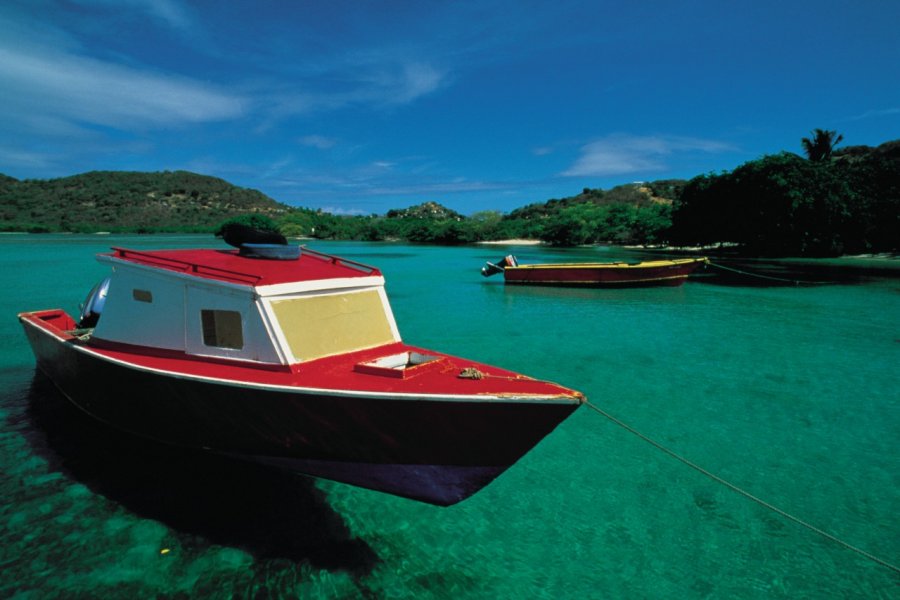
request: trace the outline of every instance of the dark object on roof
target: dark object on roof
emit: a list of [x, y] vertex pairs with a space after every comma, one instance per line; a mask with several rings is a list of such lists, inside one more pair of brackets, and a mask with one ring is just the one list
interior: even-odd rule
[[232, 246], [239, 248], [244, 244], [270, 244], [287, 245], [287, 239], [280, 233], [258, 229], [237, 223], [228, 223], [222, 227], [217, 236], [221, 236], [225, 242]]

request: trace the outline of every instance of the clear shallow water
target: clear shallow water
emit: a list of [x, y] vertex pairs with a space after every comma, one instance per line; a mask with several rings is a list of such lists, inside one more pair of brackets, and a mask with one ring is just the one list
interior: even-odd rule
[[[51, 597], [558, 598], [562, 597], [745, 598], [809, 597], [888, 598], [900, 594], [900, 578], [886, 569], [783, 519], [677, 462], [592, 411], [581, 409], [503, 476], [463, 504], [443, 509], [330, 482], [318, 481], [199, 454], [181, 453], [116, 434], [82, 417], [39, 375], [15, 314], [22, 310], [62, 307], [74, 313], [89, 288], [106, 273], [92, 256], [114, 244], [140, 248], [209, 245], [210, 238], [191, 236], [46, 236], [0, 235], [0, 310], [0, 507], [0, 597]], [[900, 280], [871, 278], [854, 285], [806, 287], [735, 287], [695, 281], [672, 289], [596, 290], [504, 287], [501, 280], [479, 277], [481, 264], [512, 250], [524, 261], [621, 259], [622, 249], [444, 248], [396, 244], [315, 243], [311, 246], [381, 267], [401, 331], [407, 341], [566, 383], [634, 427], [736, 485], [893, 564], [900, 563]]]

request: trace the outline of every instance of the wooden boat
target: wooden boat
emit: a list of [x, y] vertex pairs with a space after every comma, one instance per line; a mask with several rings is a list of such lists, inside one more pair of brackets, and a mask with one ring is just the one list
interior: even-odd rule
[[579, 392], [504, 369], [403, 343], [378, 269], [304, 248], [298, 257], [273, 260], [244, 255], [238, 250], [173, 250], [143, 251], [115, 248], [97, 258], [112, 268], [111, 277], [92, 291], [79, 322], [60, 308], [19, 314], [39, 368], [77, 407], [112, 426], [153, 440], [250, 459], [304, 473], [440, 505], [454, 504], [485, 486], [537, 444], [585, 400]]
[[495, 263], [488, 262], [482, 269], [482, 275], [486, 277], [502, 272], [505, 283], [514, 284], [539, 285], [614, 287], [673, 286], [681, 285], [698, 266], [708, 264], [708, 259], [703, 257], [639, 262], [520, 264], [514, 256], [510, 255]]

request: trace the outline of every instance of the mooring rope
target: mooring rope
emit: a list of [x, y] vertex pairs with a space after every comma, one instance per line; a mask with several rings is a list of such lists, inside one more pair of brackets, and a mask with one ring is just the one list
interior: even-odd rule
[[813, 532], [899, 574], [900, 568], [813, 525], [767, 502], [732, 483], [698, 465], [685, 457], [666, 447], [603, 410], [586, 399], [584, 404], [604, 417], [636, 436], [677, 460], [748, 499]]
[[762, 275], [729, 267], [709, 261], [707, 264], [713, 267], [743, 275], [767, 280], [790, 283], [796, 286], [803, 285], [824, 285], [831, 282], [817, 281], [806, 281]]

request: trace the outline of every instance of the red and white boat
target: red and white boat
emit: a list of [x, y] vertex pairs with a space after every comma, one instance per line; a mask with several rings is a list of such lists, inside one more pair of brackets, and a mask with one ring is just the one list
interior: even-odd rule
[[699, 266], [710, 263], [705, 257], [635, 262], [559, 263], [537, 264], [519, 264], [514, 256], [508, 255], [496, 263], [487, 262], [480, 272], [486, 277], [502, 272], [507, 284], [607, 287], [679, 286], [685, 282], [690, 274]]
[[403, 343], [378, 269], [304, 248], [283, 260], [263, 260], [233, 249], [138, 251], [116, 248], [97, 259], [111, 267], [111, 276], [91, 292], [79, 322], [59, 308], [19, 314], [40, 369], [77, 406], [98, 419], [123, 430], [158, 441], [251, 459], [312, 475], [440, 505], [454, 504], [481, 489], [525, 454], [585, 400], [580, 392], [488, 365]]

